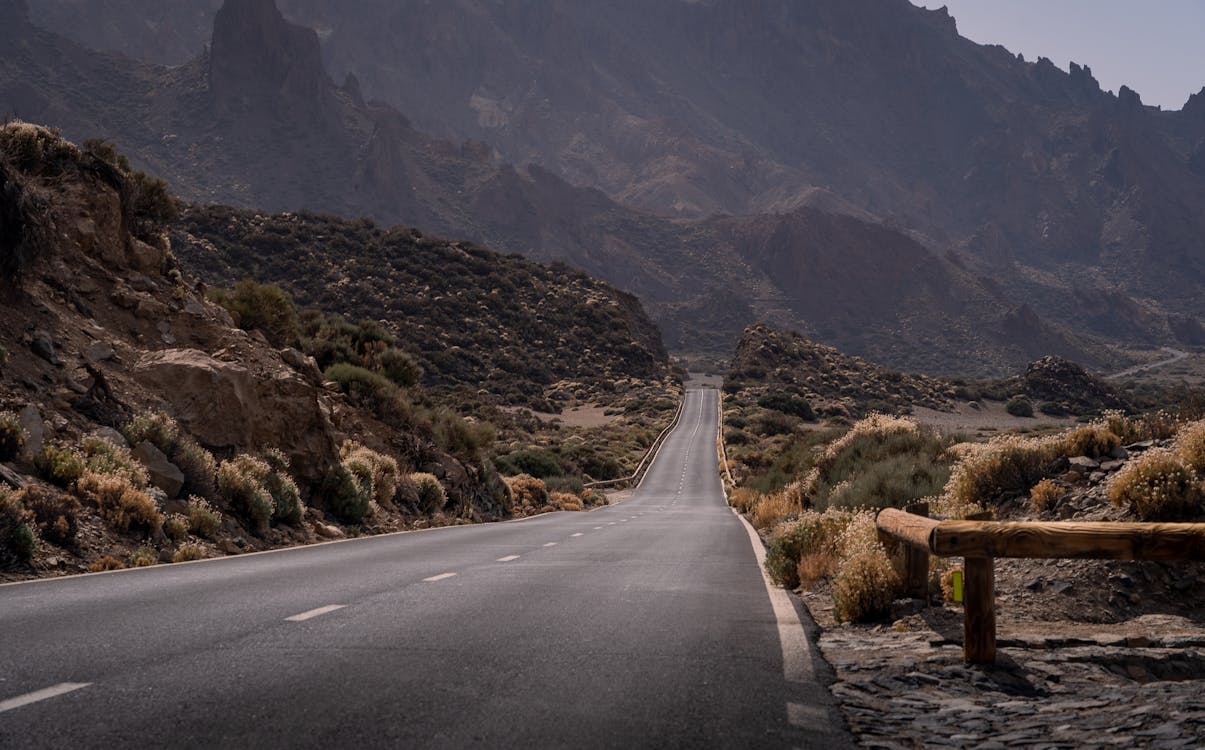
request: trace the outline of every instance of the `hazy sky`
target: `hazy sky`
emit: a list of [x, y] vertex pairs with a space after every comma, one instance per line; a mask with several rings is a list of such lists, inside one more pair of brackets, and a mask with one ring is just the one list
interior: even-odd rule
[[1088, 65], [1103, 88], [1115, 92], [1123, 84], [1139, 92], [1145, 104], [1160, 105], [1165, 109], [1180, 109], [1190, 94], [1205, 88], [1205, 0], [913, 0], [916, 4], [931, 8], [948, 7], [962, 35], [983, 44], [1000, 44], [1032, 61], [1043, 55], [1066, 71], [1070, 61]]

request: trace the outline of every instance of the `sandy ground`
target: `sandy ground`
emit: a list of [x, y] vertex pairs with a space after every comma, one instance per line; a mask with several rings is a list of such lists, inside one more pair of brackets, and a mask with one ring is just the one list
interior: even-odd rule
[[719, 375], [714, 375], [698, 372], [689, 372], [685, 384], [687, 388], [702, 388], [707, 387], [719, 389], [723, 384], [723, 377]]
[[963, 433], [970, 437], [985, 438], [1001, 432], [1020, 430], [1031, 431], [1044, 428], [1065, 428], [1077, 424], [1075, 417], [1053, 417], [1039, 413], [1032, 418], [1015, 417], [1007, 412], [1003, 403], [991, 402], [981, 402], [980, 408], [975, 409], [961, 403], [954, 412], [944, 412], [922, 407], [913, 408], [912, 416], [920, 423], [945, 433]]
[[[621, 414], [605, 414], [609, 407], [588, 405], [566, 409], [560, 414], [556, 414], [540, 412], [532, 412], [534, 416], [544, 422], [558, 421], [567, 427], [580, 427], [587, 428], [605, 426], [617, 420]], [[505, 411], [514, 413], [527, 410], [523, 407], [501, 407]]]

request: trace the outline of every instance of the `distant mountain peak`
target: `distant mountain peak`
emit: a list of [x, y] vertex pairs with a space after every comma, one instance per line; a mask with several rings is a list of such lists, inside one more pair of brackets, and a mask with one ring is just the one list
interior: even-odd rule
[[283, 105], [309, 110], [320, 109], [329, 101], [331, 85], [323, 66], [318, 37], [314, 30], [287, 22], [273, 0], [227, 0], [215, 17], [209, 65], [209, 81], [216, 108], [225, 114]]

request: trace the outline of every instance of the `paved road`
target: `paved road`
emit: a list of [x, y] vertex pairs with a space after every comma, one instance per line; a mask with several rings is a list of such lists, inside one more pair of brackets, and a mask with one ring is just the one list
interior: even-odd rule
[[1190, 356], [1190, 353], [1168, 347], [1163, 347], [1162, 350], [1165, 354], [1169, 355], [1167, 359], [1136, 366], [1107, 376], [1107, 379], [1119, 379], [1132, 376], [1144, 371], [1160, 368], [1180, 361]]
[[724, 504], [715, 464], [716, 391], [690, 390], [682, 418], [632, 500], [589, 513], [557, 513], [523, 521], [402, 534], [234, 558], [0, 587], [0, 747], [821, 747], [832, 750], [848, 745], [822, 682], [823, 666], [807, 644], [792, 604], [783, 592], [768, 593], [747, 528]]

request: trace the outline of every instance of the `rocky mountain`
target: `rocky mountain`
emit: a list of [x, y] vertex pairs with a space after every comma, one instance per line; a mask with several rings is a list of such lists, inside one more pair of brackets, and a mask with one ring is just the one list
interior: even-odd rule
[[[1137, 107], [1135, 95], [1101, 93], [1083, 67], [1069, 75], [960, 38], [949, 16], [917, 9], [903, 0], [648, 2], [493, 3], [457, 0], [437, 4], [279, 0], [292, 26], [265, 0], [230, 0], [220, 12], [211, 0], [171, 0], [147, 15], [138, 0], [111, 1], [94, 25], [66, 18], [66, 0], [33, 0], [32, 18], [93, 45], [176, 64], [169, 69], [98, 54], [34, 26], [8, 25], [9, 51], [0, 56], [0, 109], [60, 126], [76, 137], [105, 134], [189, 199], [277, 210], [313, 209], [410, 225], [545, 260], [562, 259], [641, 297], [673, 348], [725, 350], [746, 324], [763, 318], [900, 368], [1004, 373], [1047, 353], [1105, 367], [1118, 357], [1105, 343], [1196, 342], [1201, 330], [1200, 182], [1193, 156], [1204, 133], [1189, 105], [1179, 114]], [[159, 52], [132, 41], [150, 17], [169, 25], [182, 40]], [[207, 52], [196, 58], [202, 19], [213, 10], [214, 36]]]

